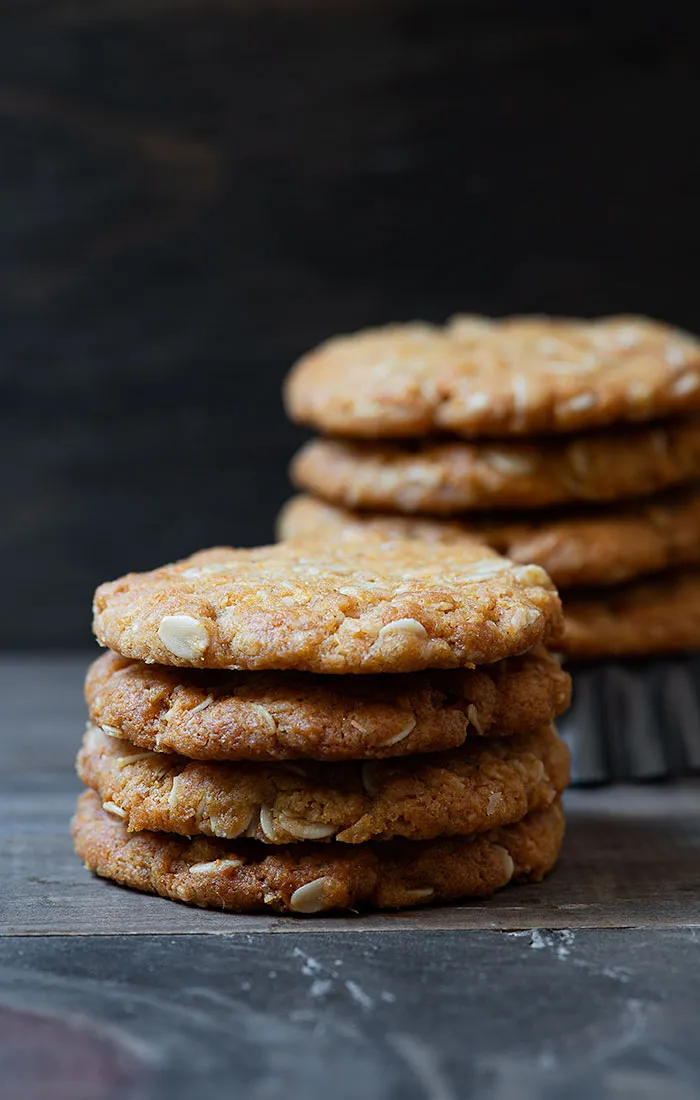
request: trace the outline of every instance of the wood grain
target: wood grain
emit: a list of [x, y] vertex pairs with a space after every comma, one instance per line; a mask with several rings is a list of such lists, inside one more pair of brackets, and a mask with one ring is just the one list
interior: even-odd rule
[[[568, 1100], [695, 1099], [700, 1093], [697, 1022], [700, 1005], [700, 956], [697, 933], [690, 930], [642, 930], [523, 934], [441, 932], [414, 929], [399, 936], [384, 932], [342, 936], [317, 930], [307, 935], [81, 937], [0, 940], [0, 1020], [12, 1027], [0, 1032], [4, 1087], [12, 1070], [17, 1087], [10, 1100], [87, 1100], [106, 1095], [123, 1100], [188, 1100], [192, 1097], [243, 1096], [256, 1100], [361, 1100], [539, 1100], [561, 1096]], [[79, 1091], [76, 1054], [91, 1073], [92, 1092]]]

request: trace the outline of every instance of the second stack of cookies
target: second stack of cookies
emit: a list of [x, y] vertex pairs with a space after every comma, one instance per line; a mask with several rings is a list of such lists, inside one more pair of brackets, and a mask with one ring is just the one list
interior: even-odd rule
[[131, 574], [97, 589], [94, 620], [97, 638], [111, 648], [90, 668], [86, 686], [90, 723], [77, 761], [86, 787], [73, 824], [76, 848], [90, 870], [129, 886], [203, 906], [302, 913], [367, 906], [390, 908], [490, 893], [512, 880], [539, 880], [554, 865], [564, 832], [560, 795], [568, 780], [568, 752], [551, 723], [569, 704], [569, 678], [545, 647], [561, 630], [561, 607], [552, 583], [540, 567], [515, 565], [471, 540], [452, 548], [370, 538], [323, 551], [314, 545], [212, 550], [147, 574]]
[[362, 530], [451, 544], [473, 534], [517, 561], [538, 561], [562, 590], [567, 625], [562, 649], [571, 658], [635, 656], [700, 648], [700, 398], [700, 346], [695, 339], [668, 326], [641, 318], [617, 317], [590, 322], [517, 317], [498, 322], [459, 316], [444, 328], [419, 324], [387, 327], [329, 341], [300, 361], [287, 382], [287, 408], [294, 419], [326, 433], [306, 445], [293, 461], [292, 480], [307, 494], [289, 502], [278, 524], [281, 538], [357, 536]]

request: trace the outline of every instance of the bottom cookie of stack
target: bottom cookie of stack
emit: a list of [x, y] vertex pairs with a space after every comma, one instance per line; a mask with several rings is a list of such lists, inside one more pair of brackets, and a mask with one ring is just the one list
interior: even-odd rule
[[242, 912], [269, 909], [283, 913], [312, 914], [330, 910], [364, 908], [392, 909], [491, 894], [512, 881], [540, 881], [556, 862], [564, 835], [564, 817], [559, 798], [547, 809], [533, 812], [515, 824], [476, 835], [420, 841], [372, 842], [355, 846], [309, 843], [271, 847], [252, 840], [228, 841], [198, 837], [190, 839], [154, 832], [129, 833], [121, 821], [102, 808], [98, 795], [88, 791], [80, 798], [72, 826], [76, 851], [91, 871], [130, 887], [194, 905]]

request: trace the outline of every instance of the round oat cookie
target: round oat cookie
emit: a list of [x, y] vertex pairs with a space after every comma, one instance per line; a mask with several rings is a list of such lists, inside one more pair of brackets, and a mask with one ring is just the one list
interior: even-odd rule
[[127, 657], [176, 666], [240, 669], [292, 669], [322, 673], [403, 672], [489, 663], [524, 652], [541, 642], [556, 637], [562, 624], [559, 598], [547, 574], [537, 566], [516, 566], [475, 541], [454, 547], [436, 547], [410, 541], [367, 538], [330, 547], [283, 544], [253, 549], [215, 548], [146, 574], [131, 574], [97, 588], [94, 604], [94, 630], [100, 642]]
[[297, 487], [345, 508], [406, 513], [453, 514], [473, 509], [521, 509], [579, 502], [604, 501], [640, 496], [696, 479], [700, 471], [700, 418], [669, 422], [662, 426], [622, 429], [617, 432], [519, 442], [426, 441], [419, 444], [374, 444], [324, 439], [312, 439], [297, 453], [290, 468], [291, 479]]
[[178, 753], [194, 759], [271, 761], [305, 758], [329, 761], [385, 758], [457, 748], [467, 738], [531, 733], [560, 716], [570, 703], [570, 677], [542, 646], [525, 654], [475, 669], [436, 670], [404, 675], [331, 677], [289, 672], [226, 672], [219, 670], [175, 669], [133, 661], [108, 651], [93, 663], [86, 678], [86, 698], [91, 721], [112, 736], [122, 737], [145, 749]]
[[620, 502], [609, 508], [602, 506], [543, 512], [526, 519], [511, 515], [500, 517], [478, 515], [460, 516], [458, 521], [408, 517], [394, 514], [350, 512], [309, 496], [297, 496], [287, 503], [278, 520], [279, 537], [286, 540], [326, 540], [346, 537], [357, 538], [368, 531], [386, 538], [411, 538], [446, 544], [458, 543], [465, 537], [478, 537], [495, 550], [520, 563], [534, 562], [544, 568], [558, 587], [614, 584], [677, 565], [700, 564], [700, 492], [696, 484], [649, 497]]
[[292, 419], [332, 435], [362, 438], [405, 438], [447, 431], [470, 437], [578, 431], [623, 422], [643, 421], [700, 408], [700, 343], [691, 336], [661, 323], [638, 317], [613, 317], [592, 321], [515, 316], [498, 321], [475, 317], [457, 317], [445, 328], [417, 323], [391, 326], [333, 338], [302, 358], [291, 371], [285, 386], [286, 407]]
[[199, 838], [190, 840], [152, 832], [130, 834], [118, 818], [102, 809], [98, 796], [91, 792], [81, 795], [72, 826], [75, 849], [89, 870], [124, 885], [194, 905], [241, 912], [267, 909], [295, 914], [311, 914], [329, 910], [366, 908], [391, 909], [490, 894], [511, 881], [540, 881], [556, 862], [564, 835], [564, 817], [559, 799], [547, 809], [530, 814], [520, 822], [471, 837], [447, 838], [418, 842], [406, 841], [378, 842], [353, 846], [337, 844], [298, 844], [272, 849], [253, 840], [230, 841]]
[[700, 570], [680, 569], [665, 572], [643, 581], [588, 593], [575, 590], [565, 595], [565, 636], [559, 648], [571, 659], [650, 656], [656, 654], [700, 650]]
[[548, 807], [568, 784], [569, 752], [551, 726], [534, 734], [472, 742], [450, 752], [392, 760], [365, 762], [276, 764], [196, 762], [174, 754], [146, 752], [127, 742], [114, 739], [93, 726], [87, 729], [77, 761], [78, 774], [85, 784], [97, 792], [104, 806], [122, 819], [129, 832], [147, 830], [235, 839], [243, 836], [274, 845], [313, 840], [353, 844], [398, 838], [422, 840], [440, 836], [473, 834], [520, 820], [527, 813]]

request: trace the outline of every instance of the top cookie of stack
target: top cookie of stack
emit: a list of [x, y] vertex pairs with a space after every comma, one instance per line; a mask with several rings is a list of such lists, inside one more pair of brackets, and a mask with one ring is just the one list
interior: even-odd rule
[[[292, 418], [327, 433], [331, 438], [313, 440], [296, 456], [291, 474], [298, 487], [314, 495], [290, 502], [279, 523], [282, 538], [367, 530], [452, 544], [466, 534], [475, 534], [518, 561], [538, 561], [564, 591], [567, 654], [580, 657], [649, 653], [700, 646], [700, 497], [693, 482], [700, 474], [700, 347], [692, 336], [645, 318], [616, 317], [593, 321], [516, 317], [497, 321], [459, 316], [443, 328], [421, 324], [396, 325], [331, 340], [299, 361], [286, 382], [286, 404]], [[421, 522], [400, 518], [419, 514]]]
[[289, 669], [319, 673], [409, 672], [430, 668], [454, 668], [494, 662], [527, 651], [559, 630], [559, 599], [546, 571], [537, 566], [518, 566], [469, 538], [456, 547], [442, 546], [428, 550], [418, 542], [377, 538], [321, 548], [284, 544], [253, 549], [215, 548], [145, 574], [131, 574], [99, 587], [94, 600], [94, 628], [98, 641], [125, 656], [151, 663], [212, 669], [249, 670]]
[[645, 318], [617, 317], [588, 321], [517, 317], [496, 321], [460, 315], [443, 328], [422, 324], [395, 325], [330, 340], [300, 360], [289, 376], [286, 389], [288, 409], [295, 419], [330, 434], [360, 438], [406, 438], [447, 431], [467, 437], [525, 435], [549, 432], [570, 432], [700, 410], [700, 345], [689, 335]]

